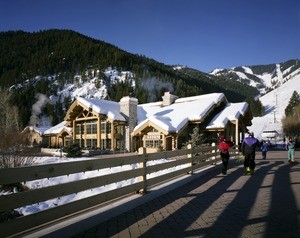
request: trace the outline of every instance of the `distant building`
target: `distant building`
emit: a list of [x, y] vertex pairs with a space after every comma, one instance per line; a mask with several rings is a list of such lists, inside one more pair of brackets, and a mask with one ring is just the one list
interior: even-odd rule
[[41, 146], [45, 146], [49, 143], [47, 138], [44, 135], [45, 131], [49, 129], [50, 127], [51, 126], [45, 127], [28, 126], [21, 132], [26, 135], [30, 145], [33, 146], [37, 146], [37, 145]]
[[166, 150], [173, 150], [180, 149], [188, 139], [194, 127], [198, 126], [205, 137], [208, 143], [217, 141], [220, 134], [224, 134], [228, 138], [232, 137], [236, 143], [240, 142], [247, 131], [246, 127], [252, 125], [251, 121], [253, 117], [247, 102], [235, 103], [229, 103], [223, 93], [215, 93], [190, 97], [180, 98], [167, 92], [163, 96], [162, 101], [138, 105], [138, 99], [129, 96], [121, 98], [120, 102], [116, 102], [99, 99], [94, 99], [77, 97], [73, 102], [67, 111], [64, 120], [64, 130], [51, 134], [57, 143], [64, 145], [70, 140], [77, 142], [81, 147], [115, 151], [118, 150], [137, 151], [139, 147], [145, 147], [148, 152], [153, 152], [159, 149]]
[[55, 126], [48, 129], [44, 132], [44, 137], [47, 138], [48, 143], [48, 147], [60, 147], [67, 146], [69, 141], [72, 141], [72, 128], [66, 126], [67, 122], [65, 121], [63, 121]]
[[261, 134], [262, 139], [274, 139], [280, 134], [275, 130], [264, 130]]

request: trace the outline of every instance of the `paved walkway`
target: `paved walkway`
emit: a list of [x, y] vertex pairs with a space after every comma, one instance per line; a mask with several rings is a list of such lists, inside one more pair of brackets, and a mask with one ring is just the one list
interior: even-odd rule
[[[243, 175], [244, 170], [242, 164], [236, 164], [232, 160], [227, 175], [221, 175], [219, 165], [204, 175], [178, 188], [133, 209], [99, 224], [84, 232], [77, 234], [75, 238], [102, 237], [118, 237], [122, 238], [149, 237], [159, 238], [189, 237], [221, 238], [250, 237], [278, 238], [293, 237], [300, 237], [300, 163], [290, 164], [286, 160], [287, 151], [269, 151], [267, 160], [261, 160], [261, 155], [257, 154], [256, 165], [256, 171], [254, 175]], [[300, 159], [300, 152], [296, 151], [296, 158]]]

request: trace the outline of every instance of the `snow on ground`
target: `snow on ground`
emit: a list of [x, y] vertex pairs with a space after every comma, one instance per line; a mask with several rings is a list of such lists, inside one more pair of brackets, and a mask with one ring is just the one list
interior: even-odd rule
[[260, 98], [263, 105], [266, 109], [265, 115], [262, 117], [257, 117], [253, 118], [251, 127], [248, 127], [249, 130], [253, 132], [258, 139], [261, 139], [261, 134], [263, 130], [276, 130], [282, 137], [282, 125], [281, 121], [285, 115], [285, 109], [289, 103], [289, 101], [294, 91], [300, 92], [300, 74], [291, 79], [286, 82], [276, 89], [261, 97]]
[[[26, 215], [30, 214], [53, 207], [74, 201], [97, 194], [131, 184], [136, 182], [136, 178], [116, 183], [88, 190], [58, 198], [46, 201], [16, 209], [20, 214]], [[132, 169], [136, 169], [137, 165], [128, 165], [117, 167], [112, 169], [110, 168], [93, 171], [89, 171], [82, 173], [73, 174], [56, 177], [52, 178], [48, 178], [26, 182], [26, 186], [30, 189], [35, 189], [76, 181], [99, 176], [99, 174], [105, 175], [115, 173]], [[44, 157], [46, 158], [37, 158], [37, 163], [43, 164], [68, 162], [72, 161], [85, 160], [92, 159], [83, 157], [74, 159], [70, 158]]]
[[[130, 179], [88, 190], [58, 198], [53, 199], [41, 202], [16, 209], [20, 214], [27, 215], [51, 208], [56, 206], [65, 204], [74, 201], [98, 194], [115, 189], [132, 184], [137, 182], [138, 178]], [[30, 189], [36, 189], [60, 184], [91, 178], [99, 176], [99, 174], [104, 175], [115, 173], [119, 172], [138, 168], [138, 164], [131, 164], [133, 165], [118, 166], [120, 167], [101, 169], [102, 170], [89, 171], [80, 173], [61, 176], [52, 178], [48, 178], [31, 181], [26, 182], [26, 186]], [[76, 161], [83, 160], [100, 159], [98, 158], [82, 157], [80, 158], [40, 157], [36, 159], [36, 164], [44, 164], [59, 163]], [[178, 166], [168, 169], [149, 174], [147, 175], [147, 179], [169, 173], [189, 166], [189, 164], [183, 164], [185, 165]], [[160, 159], [161, 160], [149, 161], [147, 162], [147, 166], [163, 163], [170, 162], [170, 160]], [[7, 195], [8, 193], [0, 192], [0, 195]]]

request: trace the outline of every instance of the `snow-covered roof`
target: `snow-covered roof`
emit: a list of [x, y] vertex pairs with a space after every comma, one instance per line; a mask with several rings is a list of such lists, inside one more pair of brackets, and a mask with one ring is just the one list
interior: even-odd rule
[[28, 126], [22, 131], [25, 131], [27, 129], [31, 131], [34, 131], [39, 134], [42, 135], [46, 132], [45, 131], [49, 129], [50, 128], [52, 127], [50, 126], [43, 126], [39, 127], [33, 126]]
[[73, 128], [69, 127], [66, 126], [67, 122], [65, 121], [62, 122], [50, 128], [44, 132], [44, 135], [58, 134], [59, 133], [64, 129], [68, 131], [69, 133], [72, 129]]
[[213, 93], [209, 94], [176, 99], [174, 103], [168, 106], [163, 106], [163, 102], [158, 102], [138, 105], [138, 124], [135, 128], [134, 131], [138, 130], [141, 127], [146, 123], [151, 122], [155, 124], [164, 130], [170, 133], [175, 133], [181, 130], [185, 124], [189, 121], [201, 121], [207, 114], [212, 107], [220, 102], [225, 99], [226, 99], [223, 93]]
[[219, 113], [213, 118], [206, 128], [206, 129], [221, 128], [225, 127], [228, 122], [229, 121], [236, 120], [241, 116], [239, 115], [244, 115], [248, 107], [248, 105], [246, 102], [243, 102], [239, 103], [228, 103], [226, 107]]
[[[225, 102], [227, 105], [224, 110], [214, 117], [207, 127], [208, 129], [213, 128], [224, 127], [228, 121], [235, 120], [245, 113], [248, 107], [248, 103], [228, 103], [224, 93], [212, 93], [203, 95], [182, 98], [178, 98], [172, 103], [166, 106], [163, 101], [137, 105], [137, 126], [135, 127], [133, 132], [137, 131], [141, 128], [149, 123], [156, 125], [167, 133], [177, 133], [189, 122], [197, 121], [201, 122], [210, 112], [212, 108], [222, 102]], [[120, 103], [99, 99], [77, 97], [77, 102], [97, 113], [105, 115], [112, 120], [127, 121], [120, 112]], [[46, 131], [50, 134], [58, 133], [55, 129], [60, 130], [59, 125]], [[120, 100], [122, 102], [129, 99], [133, 100], [132, 98], [127, 97]], [[60, 126], [65, 126], [65, 121], [64, 123]]]
[[86, 107], [90, 108], [97, 113], [105, 115], [112, 120], [125, 121], [126, 121], [124, 117], [121, 115], [120, 110], [120, 104], [117, 102], [110, 101], [106, 100], [90, 98], [87, 98], [77, 97], [77, 100]]

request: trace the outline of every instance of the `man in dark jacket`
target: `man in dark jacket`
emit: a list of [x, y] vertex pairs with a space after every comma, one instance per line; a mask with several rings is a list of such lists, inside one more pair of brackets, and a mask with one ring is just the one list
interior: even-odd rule
[[258, 140], [254, 137], [254, 133], [252, 132], [250, 132], [248, 137], [245, 138], [242, 143], [241, 149], [244, 156], [244, 160], [245, 174], [252, 174], [254, 173], [255, 165], [255, 155], [256, 149], [260, 144]]

